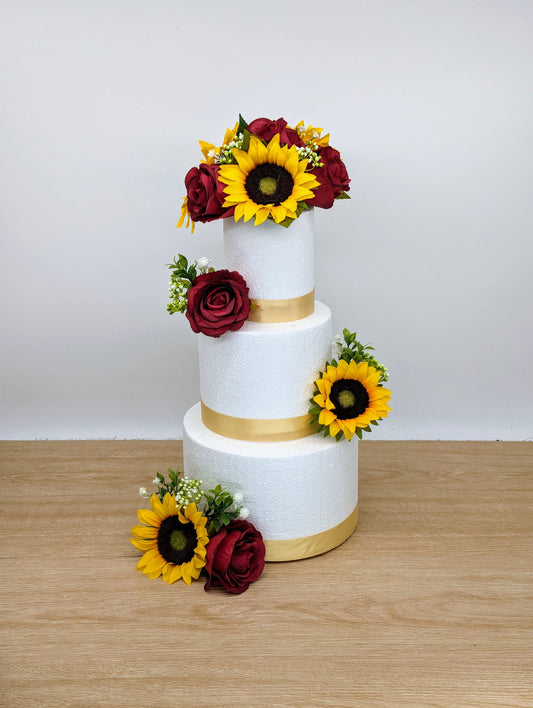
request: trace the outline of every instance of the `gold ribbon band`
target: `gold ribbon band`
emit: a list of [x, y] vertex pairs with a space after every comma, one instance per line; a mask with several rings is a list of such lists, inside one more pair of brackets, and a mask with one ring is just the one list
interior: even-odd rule
[[248, 317], [248, 321], [267, 323], [276, 323], [293, 321], [305, 318], [314, 312], [315, 291], [313, 287], [313, 290], [305, 295], [294, 298], [277, 300], [261, 299], [252, 299], [252, 308]]
[[346, 519], [336, 526], [323, 532], [306, 537], [283, 540], [264, 540], [266, 551], [265, 561], [274, 562], [297, 560], [321, 554], [336, 547], [348, 539], [354, 531], [358, 522], [358, 504], [355, 509]]
[[281, 419], [251, 419], [235, 417], [219, 413], [209, 408], [202, 401], [201, 406], [202, 420], [205, 426], [212, 431], [225, 437], [241, 440], [261, 442], [273, 442], [294, 440], [316, 433], [316, 427], [309, 424], [310, 417], [308, 414], [296, 417]]

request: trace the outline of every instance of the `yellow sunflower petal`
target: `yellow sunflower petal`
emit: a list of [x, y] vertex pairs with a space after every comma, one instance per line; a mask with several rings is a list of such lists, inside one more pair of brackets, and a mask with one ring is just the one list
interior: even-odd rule
[[181, 565], [181, 574], [182, 578], [186, 584], [190, 586], [192, 580], [192, 576], [191, 571], [192, 571], [191, 564], [189, 563], [185, 563]]
[[144, 552], [153, 549], [157, 549], [157, 539], [149, 540], [151, 539], [130, 538], [131, 543], [139, 550]]
[[331, 383], [327, 380], [323, 378], [319, 379], [315, 383], [320, 392], [325, 396], [329, 396], [331, 389]]
[[[317, 395], [313, 397], [313, 401], [317, 403], [320, 407], [325, 408], [326, 406], [326, 399], [324, 395], [325, 394], [317, 394]], [[144, 527], [139, 527], [142, 528], [146, 528]]]
[[[255, 166], [256, 164], [263, 163], [269, 161], [269, 150], [267, 146], [265, 146], [263, 142], [255, 136], [251, 136], [250, 141], [248, 153]], [[279, 137], [278, 142], [279, 144]]]
[[330, 424], [329, 428], [331, 437], [335, 437], [337, 435], [340, 430], [340, 425], [338, 419], [336, 419]]
[[320, 425], [329, 426], [337, 418], [336, 414], [329, 410], [324, 408], [320, 411], [318, 422]]
[[348, 441], [353, 437], [354, 433], [345, 425], [345, 421], [340, 421], [340, 428]]
[[249, 200], [245, 203], [244, 214], [244, 221], [247, 222], [258, 212], [259, 208], [257, 204]]
[[287, 210], [284, 206], [280, 205], [279, 206], [275, 206], [270, 209], [271, 213], [276, 223], [280, 223], [286, 218]]
[[153, 539], [157, 538], [158, 534], [158, 529], [154, 527], [149, 527], [141, 525], [137, 525], [131, 528], [131, 532], [135, 537], [144, 540], [149, 539]]
[[161, 518], [156, 514], [152, 511], [147, 509], [138, 510], [137, 514], [140, 522], [149, 526], [153, 526], [159, 528], [161, 522]]
[[242, 202], [238, 204], [237, 204], [235, 208], [234, 217], [235, 221], [237, 221], [243, 217], [246, 203]]
[[153, 494], [150, 499], [150, 504], [155, 514], [162, 520], [168, 516], [168, 514], [165, 509], [165, 508], [159, 499], [157, 494]]
[[238, 149], [233, 150], [233, 154], [243, 175], [247, 176], [250, 172], [256, 165], [256, 162], [254, 161], [249, 153]]
[[259, 208], [256, 214], [256, 218], [254, 224], [255, 226], [259, 225], [264, 222], [268, 218], [270, 211], [269, 209], [265, 208]]

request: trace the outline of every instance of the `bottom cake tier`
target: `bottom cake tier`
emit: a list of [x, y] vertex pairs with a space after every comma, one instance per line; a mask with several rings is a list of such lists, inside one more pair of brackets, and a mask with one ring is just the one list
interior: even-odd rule
[[332, 438], [313, 435], [295, 440], [280, 442], [250, 442], [223, 437], [205, 427], [201, 418], [201, 403], [189, 409], [184, 419], [184, 469], [186, 477], [202, 479], [204, 489], [210, 489], [220, 483], [233, 493], [242, 492], [245, 506], [251, 511], [248, 520], [263, 534], [267, 561], [286, 561], [300, 559], [323, 553], [343, 543], [354, 532], [358, 517], [358, 449], [356, 440], [337, 442]]

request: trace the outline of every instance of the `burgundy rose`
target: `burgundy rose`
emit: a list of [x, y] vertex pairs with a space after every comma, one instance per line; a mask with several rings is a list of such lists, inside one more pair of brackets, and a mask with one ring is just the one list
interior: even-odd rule
[[194, 167], [189, 170], [185, 178], [185, 184], [187, 191], [187, 209], [193, 221], [207, 222], [232, 215], [235, 207], [225, 208], [221, 205], [225, 198], [222, 184], [218, 182], [218, 164], [202, 164], [198, 167]]
[[337, 150], [329, 146], [319, 148], [318, 153], [323, 166], [315, 168], [311, 171], [321, 185], [314, 190], [314, 198], [306, 201], [308, 205], [324, 208], [329, 208], [333, 205], [334, 201], [341, 193], [349, 190], [350, 179], [344, 163], [341, 159], [340, 154]]
[[229, 330], [234, 331], [242, 327], [249, 314], [251, 305], [248, 293], [249, 289], [241, 275], [234, 271], [220, 270], [199, 275], [193, 281], [188, 293], [186, 315], [194, 332], [201, 332], [207, 336], [218, 337]]
[[259, 118], [252, 121], [247, 128], [250, 133], [268, 142], [278, 133], [280, 136], [280, 143], [290, 146], [294, 145], [302, 147], [304, 143], [295, 129], [287, 127], [287, 122], [282, 118], [275, 120], [271, 120], [264, 118]]
[[210, 539], [206, 547], [207, 552], [205, 570], [207, 577], [204, 589], [211, 587], [221, 587], [232, 593], [239, 594], [248, 589], [249, 584], [257, 580], [262, 573], [265, 563], [265, 548], [261, 534], [254, 526], [245, 520], [238, 519], [231, 522]]

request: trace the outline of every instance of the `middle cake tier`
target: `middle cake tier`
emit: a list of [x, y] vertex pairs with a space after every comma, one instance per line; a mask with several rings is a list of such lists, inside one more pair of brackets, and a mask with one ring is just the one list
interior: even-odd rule
[[[200, 335], [198, 339], [202, 417], [204, 424], [213, 431], [225, 436], [251, 440], [256, 439], [295, 439], [313, 433], [308, 423], [309, 400], [313, 394], [314, 382], [331, 356], [332, 342], [332, 320], [329, 308], [317, 301], [312, 315], [296, 321], [283, 323], [263, 323], [247, 321], [241, 329], [216, 338]], [[279, 433], [283, 437], [269, 437]]]

